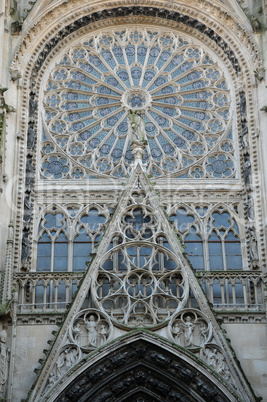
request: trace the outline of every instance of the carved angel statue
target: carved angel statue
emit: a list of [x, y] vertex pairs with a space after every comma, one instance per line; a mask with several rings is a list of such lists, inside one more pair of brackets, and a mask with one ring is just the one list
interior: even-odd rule
[[107, 329], [105, 325], [101, 325], [101, 327], [99, 331], [100, 337], [100, 344], [102, 345], [106, 342], [108, 333]]
[[10, 352], [6, 344], [7, 334], [8, 333], [4, 330], [3, 329], [0, 333], [0, 396], [3, 397], [5, 396], [5, 388], [8, 377], [8, 370], [9, 354]]
[[190, 315], [185, 318], [185, 321], [184, 328], [185, 326], [184, 333], [185, 346], [189, 347], [190, 346], [193, 344], [193, 331], [195, 327], [196, 326], [192, 323]]
[[79, 321], [78, 324], [77, 322], [73, 328], [73, 334], [74, 340], [79, 346], [80, 338], [83, 332], [80, 326], [80, 325]]
[[180, 345], [180, 337], [182, 333], [181, 329], [178, 323], [179, 322], [175, 322], [172, 328], [173, 336], [175, 342]]
[[130, 129], [131, 139], [131, 143], [145, 143], [145, 123], [140, 110], [135, 111], [131, 110], [129, 111]]
[[90, 314], [89, 321], [87, 321], [86, 326], [88, 333], [88, 345], [91, 346], [96, 347], [97, 345], [97, 327], [96, 323], [95, 318], [92, 314], [91, 316]]

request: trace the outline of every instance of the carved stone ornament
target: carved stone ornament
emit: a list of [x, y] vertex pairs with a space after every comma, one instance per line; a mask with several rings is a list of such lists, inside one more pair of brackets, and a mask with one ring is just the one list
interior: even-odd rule
[[231, 373], [223, 355], [223, 353], [221, 349], [218, 345], [214, 344], [208, 344], [203, 348], [201, 349], [200, 354], [200, 358], [203, 360], [227, 381], [228, 381], [233, 384], [233, 382], [231, 378]]
[[112, 334], [112, 329], [113, 327], [109, 318], [105, 315], [96, 310], [92, 309], [86, 309], [88, 310], [83, 310], [78, 314], [75, 317], [69, 331], [69, 339], [74, 343], [80, 347], [83, 352], [90, 351], [99, 347], [106, 343], [110, 338]]
[[7, 338], [7, 334], [6, 330], [2, 330], [0, 333], [0, 397], [4, 399], [5, 395], [6, 386], [8, 378], [9, 361], [10, 357], [10, 351], [6, 344]]
[[184, 309], [178, 314], [173, 317], [170, 322], [168, 326], [168, 331], [170, 339], [180, 346], [196, 350], [202, 347], [211, 340], [212, 336], [212, 326], [210, 321], [199, 310], [191, 309]]

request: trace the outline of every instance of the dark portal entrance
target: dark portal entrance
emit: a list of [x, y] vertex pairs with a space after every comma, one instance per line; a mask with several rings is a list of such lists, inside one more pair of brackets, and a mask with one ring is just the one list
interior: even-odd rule
[[[158, 402], [175, 401], [188, 402], [192, 401], [197, 402], [205, 401], [212, 402], [230, 401], [228, 397], [213, 383], [209, 374], [205, 375], [200, 372], [194, 367], [173, 353], [142, 339], [121, 346], [104, 357], [96, 363], [86, 369], [69, 384], [57, 398], [56, 402], [72, 402], [76, 401], [83, 402], [110, 402], [115, 401], [126, 402]], [[232, 395], [231, 402], [238, 400]]]

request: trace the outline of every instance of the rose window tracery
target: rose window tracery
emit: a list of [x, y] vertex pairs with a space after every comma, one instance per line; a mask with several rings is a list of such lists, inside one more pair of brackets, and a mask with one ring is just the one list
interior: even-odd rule
[[94, 301], [99, 309], [109, 315], [114, 322], [126, 329], [130, 327], [154, 327], [160, 325], [168, 319], [175, 313], [181, 310], [185, 305], [189, 291], [188, 282], [175, 258], [166, 248], [150, 243], [141, 244], [134, 241], [132, 243], [114, 247], [105, 257], [98, 270], [97, 275], [92, 287], [92, 292]]
[[42, 176], [51, 179], [73, 178], [78, 179], [89, 178], [94, 172], [103, 175], [124, 176], [128, 174], [133, 160], [130, 131], [131, 113], [140, 111], [144, 127], [144, 139], [146, 143], [143, 161], [149, 174], [158, 176], [169, 174], [177, 176], [197, 178], [209, 177], [218, 178], [235, 177], [231, 124], [232, 117], [230, 92], [223, 72], [214, 57], [193, 40], [162, 29], [143, 29], [139, 27], [113, 30], [109, 29], [97, 34], [93, 34], [69, 49], [52, 70], [45, 86], [44, 101], [44, 131], [41, 170]]

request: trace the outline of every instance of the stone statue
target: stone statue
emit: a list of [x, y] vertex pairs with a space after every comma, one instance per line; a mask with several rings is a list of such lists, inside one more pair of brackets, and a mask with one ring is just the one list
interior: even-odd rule
[[29, 222], [30, 222], [32, 215], [32, 209], [33, 205], [30, 201], [30, 196], [28, 195], [26, 195], [24, 199], [24, 221], [28, 223]]
[[254, 203], [253, 197], [252, 196], [248, 194], [246, 203], [247, 209], [247, 215], [250, 222], [251, 220], [251, 222], [255, 220]]
[[193, 331], [195, 327], [196, 326], [192, 323], [191, 318], [190, 316], [187, 316], [185, 320], [185, 325], [184, 323], [185, 328], [184, 333], [185, 346], [188, 347], [192, 345], [193, 343]]
[[215, 369], [217, 368], [217, 349], [213, 348], [215, 349], [210, 349], [208, 354], [207, 363], [212, 367]]
[[74, 340], [79, 346], [80, 342], [80, 338], [83, 332], [81, 328], [80, 327], [80, 323], [78, 322], [73, 328], [73, 334]]
[[36, 135], [35, 131], [33, 127], [33, 124], [29, 124], [27, 135], [27, 147], [28, 149], [33, 150], [35, 146], [36, 139]]
[[27, 159], [26, 166], [26, 176], [25, 183], [26, 187], [32, 187], [34, 182], [34, 177], [32, 161], [32, 157], [28, 157]]
[[181, 328], [180, 327], [178, 323], [179, 322], [175, 322], [172, 328], [173, 336], [175, 342], [180, 345]]
[[201, 322], [199, 329], [200, 339], [200, 345], [203, 346], [206, 342], [209, 329], [204, 322]]
[[89, 320], [88, 322], [87, 320], [86, 326], [88, 333], [88, 345], [91, 346], [96, 347], [97, 345], [97, 326], [95, 321], [95, 317], [92, 315], [90, 315]]
[[29, 258], [30, 254], [30, 244], [28, 236], [29, 236], [28, 231], [27, 231], [23, 233], [22, 240], [22, 248], [21, 261], [23, 262], [27, 262]]
[[135, 111], [131, 110], [130, 109], [129, 115], [130, 123], [131, 143], [144, 143], [145, 141], [145, 123], [140, 110]]
[[247, 118], [246, 117], [246, 99], [245, 94], [242, 90], [242, 92], [240, 92], [240, 111], [241, 119]]
[[243, 149], [248, 148], [249, 144], [248, 143], [248, 128], [246, 122], [242, 122], [241, 124], [242, 128], [241, 134], [240, 138], [241, 136], [241, 145]]
[[255, 231], [255, 228], [250, 228], [249, 234], [250, 233], [249, 247], [250, 261], [258, 261], [259, 259], [258, 250], [257, 239]]
[[99, 330], [100, 338], [100, 344], [102, 345], [106, 342], [108, 333], [107, 329], [105, 325], [101, 325], [100, 332]]
[[7, 336], [7, 332], [3, 329], [0, 333], [0, 395], [3, 399], [5, 395], [5, 390], [8, 377], [9, 356], [10, 352], [6, 344]]
[[248, 158], [245, 162], [244, 167], [244, 178], [246, 187], [250, 187], [252, 182], [251, 175], [251, 163], [249, 159]]

